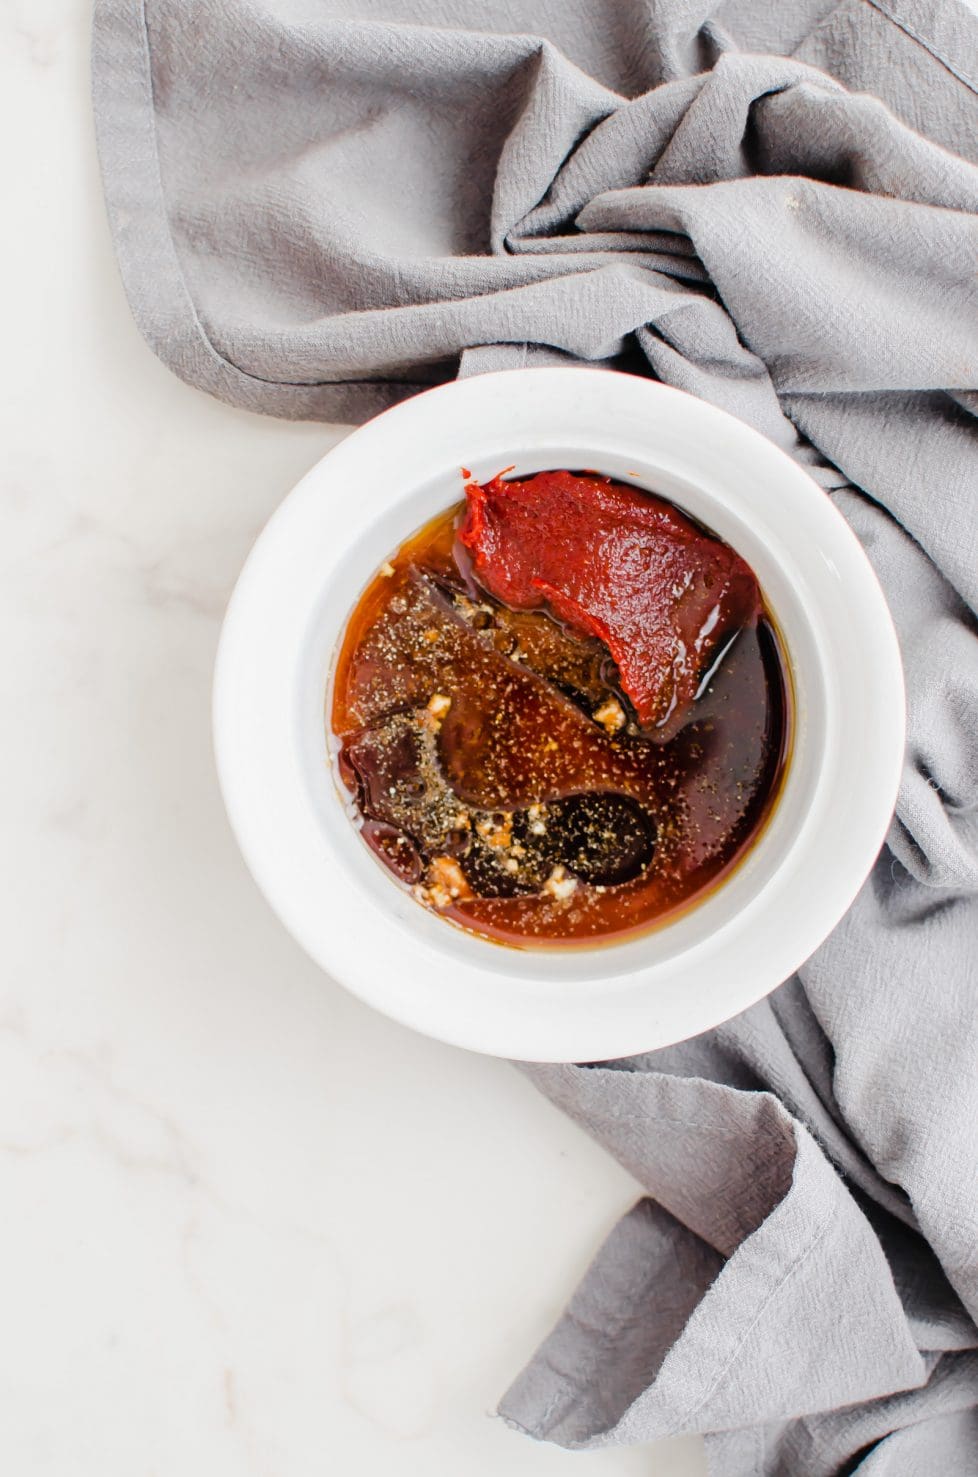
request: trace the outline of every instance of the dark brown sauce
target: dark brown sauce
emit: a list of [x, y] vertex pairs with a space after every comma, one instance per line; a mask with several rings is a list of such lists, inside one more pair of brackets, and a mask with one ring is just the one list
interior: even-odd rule
[[392, 874], [443, 917], [495, 941], [523, 947], [609, 942], [666, 921], [713, 889], [744, 856], [761, 831], [778, 794], [790, 746], [790, 686], [780, 640], [769, 614], [739, 632], [705, 677], [686, 724], [666, 743], [642, 732], [603, 642], [571, 633], [542, 610], [512, 611], [477, 588], [456, 537], [460, 505], [437, 517], [405, 542], [364, 591], [347, 624], [335, 669], [329, 724], [337, 740], [339, 773], [354, 799], [364, 839]]

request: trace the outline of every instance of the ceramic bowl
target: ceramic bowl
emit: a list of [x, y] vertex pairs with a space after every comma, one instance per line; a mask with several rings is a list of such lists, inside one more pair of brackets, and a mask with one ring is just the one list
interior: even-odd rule
[[[259, 537], [233, 593], [222, 632], [215, 679], [214, 728], [219, 778], [232, 826], [255, 880], [290, 933], [332, 977], [371, 1005], [418, 1031], [473, 1050], [528, 1060], [607, 1060], [662, 1046], [711, 1028], [758, 1001], [796, 970], [828, 935], [854, 899], [882, 844], [895, 803], [904, 747], [904, 694], [898, 645], [884, 597], [862, 548], [828, 497], [797, 464], [747, 425], [691, 396], [634, 376], [576, 368], [515, 370], [474, 377], [422, 393], [361, 427], [324, 457], [284, 501]], [[667, 496], [730, 543], [753, 566], [784, 639], [795, 687], [795, 740], [783, 789], [767, 827], [739, 866], [713, 893], [673, 922], [622, 942], [560, 951], [503, 947], [468, 934], [427, 911], [387, 873], [358, 836], [327, 745], [324, 710], [333, 657], [351, 607], [385, 558], [429, 517], [461, 498], [461, 466], [481, 481], [511, 465], [516, 476], [559, 467], [592, 467]]]

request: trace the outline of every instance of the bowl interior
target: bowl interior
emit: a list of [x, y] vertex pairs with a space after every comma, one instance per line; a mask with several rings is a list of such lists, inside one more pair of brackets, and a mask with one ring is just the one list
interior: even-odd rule
[[[538, 1060], [604, 1059], [662, 1045], [702, 1031], [754, 1003], [791, 973], [825, 937], [854, 898], [882, 842], [896, 796], [903, 751], [903, 693], [899, 653], [886, 605], [863, 550], [827, 497], [796, 463], [743, 423], [691, 397], [632, 376], [574, 368], [518, 370], [475, 377], [421, 394], [364, 426], [326, 456], [284, 502], [261, 536], [239, 580], [222, 633], [215, 682], [215, 747], [227, 809], [247, 862], [275, 910], [311, 955], [345, 985], [388, 1014], [434, 1036], [482, 1051]], [[387, 873], [360, 840], [326, 748], [326, 690], [338, 640], [361, 591], [384, 559], [427, 519], [461, 498], [463, 464], [480, 481], [512, 465], [517, 476], [549, 468], [590, 466], [668, 497], [735, 547], [756, 571], [786, 647], [794, 688], [794, 743], [781, 794], [766, 827], [739, 866], [717, 888], [675, 920], [621, 942], [556, 950], [505, 947], [466, 933], [420, 907]]]
[[573, 980], [592, 980], [632, 972], [682, 951], [690, 941], [723, 927], [778, 869], [816, 802], [825, 734], [828, 675], [823, 669], [817, 632], [812, 630], [812, 611], [800, 596], [797, 579], [787, 577], [788, 551], [776, 550], [755, 517], [739, 506], [732, 507], [654, 458], [638, 460], [579, 443], [526, 452], [504, 441], [491, 461], [470, 469], [479, 481], [511, 466], [516, 477], [551, 468], [587, 466], [666, 497], [718, 533], [751, 564], [760, 581], [786, 650], [793, 692], [793, 744], [781, 790], [765, 829], [731, 874], [675, 918], [621, 941], [555, 950], [542, 946], [513, 949], [471, 934], [421, 909], [364, 846], [356, 831], [356, 812], [338, 775], [328, 722], [330, 679], [346, 622], [362, 591], [384, 559], [429, 518], [461, 500], [463, 483], [458, 465], [444, 465], [420, 487], [398, 489], [395, 501], [355, 537], [341, 575], [324, 590], [307, 632], [298, 692], [298, 722], [309, 801], [332, 844], [342, 850], [349, 872], [378, 906], [394, 910], [401, 928], [423, 927], [431, 945], [446, 961], [480, 955], [492, 972], [529, 975], [558, 990]]

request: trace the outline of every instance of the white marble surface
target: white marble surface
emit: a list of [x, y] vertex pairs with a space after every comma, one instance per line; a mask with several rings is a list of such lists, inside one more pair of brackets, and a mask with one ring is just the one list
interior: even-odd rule
[[344, 428], [280, 423], [236, 412], [176, 382], [143, 345], [127, 313], [103, 218], [89, 117], [86, 0], [0, 0], [0, 89], [5, 155], [2, 545], [4, 860], [0, 1052], [0, 1471], [25, 1477], [309, 1477], [313, 1474], [550, 1477], [692, 1477], [705, 1469], [696, 1442], [577, 1456], [528, 1442], [489, 1416], [496, 1398], [550, 1324], [601, 1238], [635, 1195], [630, 1179], [501, 1062], [477, 1059], [418, 1038], [372, 1014], [312, 967], [268, 912], [235, 851], [216, 789], [208, 733], [211, 666], [222, 608], [251, 540], [287, 489]]

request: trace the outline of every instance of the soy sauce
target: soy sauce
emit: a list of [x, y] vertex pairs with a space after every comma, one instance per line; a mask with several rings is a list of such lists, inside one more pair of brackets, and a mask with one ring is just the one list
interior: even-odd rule
[[615, 941], [669, 920], [714, 889], [750, 851], [776, 802], [791, 749], [791, 697], [786, 656], [770, 613], [740, 631], [712, 662], [681, 730], [665, 743], [641, 728], [602, 641], [573, 633], [544, 610], [513, 611], [478, 587], [456, 536], [462, 504], [438, 516], [404, 543], [370, 582], [349, 618], [336, 664], [328, 720], [340, 772], [365, 842], [395, 879], [441, 916], [488, 939], [519, 947], [551, 947]]

